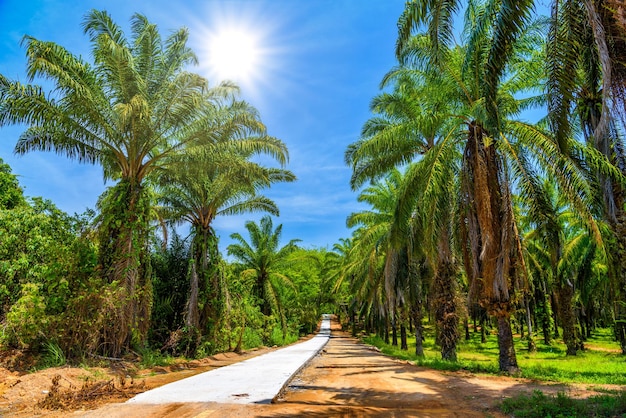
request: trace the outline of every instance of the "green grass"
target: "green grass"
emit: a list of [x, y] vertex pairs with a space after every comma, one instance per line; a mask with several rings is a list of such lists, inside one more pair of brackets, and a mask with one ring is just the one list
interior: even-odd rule
[[139, 367], [144, 368], [152, 368], [158, 366], [167, 366], [173, 364], [175, 360], [172, 356], [162, 354], [159, 350], [156, 350], [148, 348], [138, 350], [141, 357]]
[[535, 391], [530, 395], [520, 395], [504, 400], [500, 406], [501, 410], [507, 414], [511, 414], [516, 418], [573, 417], [617, 417], [626, 415], [626, 392], [622, 392], [616, 396], [604, 395], [593, 396], [585, 399], [573, 399], [568, 397], [562, 393], [558, 393], [556, 396], [546, 395], [540, 391]]
[[276, 345], [278, 346], [287, 345], [297, 341], [298, 339], [298, 334], [288, 332], [283, 340], [283, 334], [282, 330], [278, 327], [273, 329], [271, 337], [271, 345]]
[[43, 355], [37, 367], [43, 369], [53, 367], [57, 367], [65, 365], [68, 362], [63, 351], [57, 343], [53, 342], [45, 342], [44, 345]]
[[[515, 345], [519, 367], [521, 368], [521, 377], [538, 380], [568, 383], [609, 384], [626, 385], [626, 358], [619, 353], [619, 344], [612, 341], [611, 330], [599, 330], [587, 343], [590, 348], [574, 356], [565, 356], [566, 348], [562, 342], [556, 342], [548, 346], [537, 340], [537, 352], [529, 353], [526, 340], [515, 338]], [[409, 349], [405, 351], [385, 343], [377, 337], [365, 337], [364, 341], [381, 349], [383, 353], [399, 358], [413, 361], [419, 365], [441, 370], [467, 370], [472, 372], [498, 374], [498, 355], [497, 336], [493, 334], [489, 335], [486, 343], [480, 343], [480, 334], [472, 332], [470, 341], [461, 340], [457, 348], [458, 362], [442, 361], [438, 347], [434, 343], [431, 327], [426, 327], [427, 337], [424, 343], [425, 356], [421, 359], [415, 356], [415, 340], [409, 342]]]

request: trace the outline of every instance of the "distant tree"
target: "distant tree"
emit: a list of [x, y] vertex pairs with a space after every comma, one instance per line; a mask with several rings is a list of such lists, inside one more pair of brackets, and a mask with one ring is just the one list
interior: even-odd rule
[[[211, 225], [217, 216], [234, 215], [260, 211], [278, 215], [278, 209], [274, 202], [258, 193], [262, 188], [268, 187], [277, 182], [295, 180], [295, 176], [287, 170], [265, 167], [250, 161], [248, 153], [237, 152], [232, 150], [217, 150], [209, 155], [186, 158], [179, 169], [161, 177], [160, 193], [161, 210], [164, 217], [176, 223], [186, 222], [190, 224], [192, 240], [191, 249], [190, 284], [185, 319], [186, 326], [195, 328], [204, 332], [207, 326], [211, 328], [210, 335], [215, 332], [223, 308], [225, 285], [219, 281], [221, 276], [216, 269], [219, 259], [216, 236]], [[241, 142], [252, 141], [260, 141], [260, 138], [242, 138]], [[276, 143], [277, 153], [283, 143]]]
[[17, 178], [13, 173], [9, 165], [4, 163], [0, 157], [0, 210], [5, 209], [12, 209], [17, 206], [23, 205], [25, 201], [22, 190], [19, 185]]
[[162, 346], [166, 343], [172, 331], [183, 327], [185, 306], [189, 289], [188, 273], [190, 252], [188, 242], [180, 237], [175, 229], [166, 246], [164, 242], [157, 242], [152, 253], [152, 264], [154, 273], [153, 288], [153, 304], [150, 333], [150, 342]]
[[294, 286], [291, 280], [286, 274], [286, 270], [292, 262], [290, 255], [298, 249], [297, 245], [298, 239], [291, 240], [281, 248], [280, 243], [282, 232], [282, 224], [274, 228], [271, 217], [263, 216], [258, 224], [251, 221], [246, 222], [245, 226], [249, 234], [249, 242], [241, 234], [235, 233], [230, 236], [236, 242], [228, 246], [227, 250], [229, 255], [233, 256], [242, 267], [242, 277], [253, 282], [252, 290], [264, 316], [269, 317], [273, 312], [277, 314], [285, 332], [286, 325], [283, 307], [279, 295], [281, 286]]
[[[541, 286], [546, 289], [553, 288], [556, 292], [558, 311], [563, 333], [563, 339], [567, 347], [567, 355], [576, 355], [583, 347], [583, 337], [577, 327], [576, 308], [581, 289], [592, 277], [592, 269], [596, 258], [597, 246], [582, 222], [578, 214], [569, 207], [565, 198], [553, 184], [545, 179], [539, 192], [544, 194], [543, 203], [540, 207], [531, 204], [522, 223], [535, 227], [526, 231], [525, 240], [529, 260], [533, 265], [532, 272], [548, 277], [532, 277], [536, 280], [535, 286]], [[542, 280], [548, 282], [551, 286], [541, 283]], [[545, 301], [539, 301], [543, 305]]]

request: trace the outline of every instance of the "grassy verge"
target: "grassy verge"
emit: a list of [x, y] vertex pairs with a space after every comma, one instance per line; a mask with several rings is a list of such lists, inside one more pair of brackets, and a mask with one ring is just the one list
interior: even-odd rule
[[[559, 341], [548, 346], [537, 340], [537, 351], [533, 353], [528, 351], [526, 341], [520, 338], [515, 339], [516, 351], [522, 377], [537, 380], [570, 383], [608, 384], [626, 385], [626, 360], [620, 355], [617, 343], [611, 340], [610, 330], [599, 330], [587, 343], [588, 349], [576, 356], [565, 356], [565, 345]], [[457, 351], [458, 362], [441, 361], [439, 348], [435, 346], [431, 328], [427, 328], [427, 337], [424, 343], [425, 357], [415, 357], [415, 341], [410, 342], [408, 351], [401, 350], [397, 347], [386, 344], [379, 338], [374, 336], [364, 338], [365, 342], [380, 348], [383, 353], [395, 357], [412, 361], [419, 365], [441, 370], [467, 370], [472, 372], [498, 374], [498, 350], [496, 334], [489, 334], [486, 343], [480, 343], [480, 333], [471, 333], [470, 341], [460, 340]]]
[[561, 393], [554, 396], [546, 395], [540, 391], [535, 391], [530, 395], [520, 395], [504, 400], [500, 407], [503, 412], [507, 414], [511, 414], [517, 418], [574, 417], [617, 417], [626, 415], [626, 392], [622, 392], [616, 396], [606, 395], [593, 396], [585, 399], [572, 399]]
[[[515, 338], [515, 346], [522, 377], [535, 380], [565, 383], [586, 383], [592, 385], [614, 384], [626, 385], [626, 359], [620, 354], [618, 342], [613, 341], [611, 330], [597, 330], [591, 339], [586, 342], [587, 349], [576, 356], [566, 356], [566, 348], [562, 341], [556, 341], [548, 346], [537, 340], [537, 352], [528, 352], [526, 339]], [[591, 397], [584, 399], [573, 399], [562, 393], [552, 396], [537, 390], [529, 395], [519, 395], [503, 400], [500, 406], [502, 412], [517, 418], [572, 417], [626, 417], [626, 391], [615, 391], [605, 390], [606, 394]], [[434, 343], [433, 327], [426, 327], [426, 339], [423, 344], [425, 354], [423, 358], [415, 355], [415, 341], [410, 342], [408, 350], [401, 350], [396, 346], [389, 345], [375, 335], [363, 338], [364, 342], [376, 346], [385, 354], [398, 358], [412, 361], [418, 365], [446, 371], [466, 370], [476, 373], [498, 374], [498, 347], [495, 332], [489, 335], [485, 343], [480, 343], [480, 334], [471, 333], [468, 341], [462, 339], [457, 347], [458, 361], [452, 362], [441, 360], [439, 349]]]

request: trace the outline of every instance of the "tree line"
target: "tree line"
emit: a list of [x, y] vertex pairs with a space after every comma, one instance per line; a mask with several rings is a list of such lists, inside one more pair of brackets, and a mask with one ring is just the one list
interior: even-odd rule
[[349, 146], [344, 157], [353, 170], [351, 184], [369, 208], [348, 217], [348, 224], [355, 228], [352, 237], [336, 247], [345, 257], [341, 285], [351, 288], [350, 312], [354, 322], [385, 337], [400, 330], [402, 346], [406, 348], [406, 329], [416, 330], [416, 354], [422, 354], [422, 318], [425, 312], [434, 317], [442, 359], [455, 360], [461, 320], [497, 326], [500, 371], [518, 371], [511, 322], [528, 338], [528, 348], [534, 350], [537, 332], [547, 345], [562, 331], [568, 355], [575, 355], [597, 326], [613, 326], [616, 339], [626, 354], [626, 242], [624, 194], [625, 155], [624, 146], [626, 22], [621, 4], [612, 0], [553, 1], [549, 16], [540, 16], [535, 9], [539, 1], [441, 1], [411, 0], [398, 20], [397, 65], [382, 78], [381, 93], [371, 100], [372, 117], [364, 125], [360, 139]]

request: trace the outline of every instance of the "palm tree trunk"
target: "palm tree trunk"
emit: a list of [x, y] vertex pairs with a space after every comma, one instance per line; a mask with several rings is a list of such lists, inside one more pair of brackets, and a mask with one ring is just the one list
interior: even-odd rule
[[622, 354], [626, 355], [626, 211], [623, 210], [623, 203], [616, 215], [615, 223], [611, 226], [617, 239], [615, 260], [616, 260], [614, 268], [616, 270], [615, 275], [617, 276], [616, 285], [617, 289], [616, 293], [615, 314], [616, 318], [615, 325], [615, 333], [618, 340], [620, 342]]
[[242, 345], [243, 337], [245, 333], [246, 325], [246, 321], [244, 316], [243, 320], [238, 338], [238, 339], [234, 352], [239, 353], [243, 352], [242, 351]]
[[211, 340], [215, 340], [221, 327], [221, 320], [223, 319], [225, 299], [225, 292], [220, 282], [222, 276], [218, 264], [217, 237], [213, 234], [209, 225], [199, 225], [197, 235], [194, 241], [197, 248], [195, 253], [196, 263], [199, 269], [199, 283], [200, 295], [199, 302], [201, 301], [204, 307], [201, 313], [199, 323], [199, 328]]
[[381, 331], [382, 331], [384, 339], [384, 341], [386, 344], [390, 344], [389, 333], [389, 319], [387, 318], [384, 319], [384, 324]]
[[441, 349], [442, 360], [456, 361], [457, 357], [456, 352], [456, 346], [459, 338], [458, 331], [458, 319], [456, 303], [456, 282], [455, 269], [451, 262], [440, 262], [433, 286], [434, 290], [435, 318], [437, 326], [437, 342]]
[[499, 370], [509, 373], [515, 373], [519, 372], [519, 369], [516, 358], [516, 354], [514, 348], [513, 336], [510, 321], [510, 316], [504, 314], [497, 317], [498, 323], [498, 335], [499, 357]]
[[196, 265], [196, 261], [192, 259], [190, 269], [190, 288], [185, 319], [185, 326], [193, 328], [198, 329], [200, 324], [198, 306], [198, 302], [199, 284], [198, 275]]
[[481, 333], [481, 343], [486, 343], [486, 330], [485, 317], [484, 313], [481, 317], [480, 321]]
[[498, 341], [500, 349], [500, 370], [506, 372], [517, 371], [517, 367], [510, 323], [510, 316], [513, 309], [512, 298], [516, 282], [517, 263], [523, 262], [518, 247], [509, 187], [501, 167], [494, 140], [490, 138], [480, 125], [473, 121], [468, 126], [468, 139], [464, 152], [462, 186], [466, 221], [460, 223], [462, 240], [468, 243], [463, 248], [466, 271], [470, 279], [470, 297], [487, 309], [488, 313], [498, 318]]
[[563, 283], [557, 283], [558, 300], [560, 316], [563, 332], [563, 340], [567, 347], [567, 355], [576, 355], [579, 345], [576, 329], [576, 319], [574, 311], [573, 301], [574, 290], [572, 284], [567, 281]]
[[528, 348], [529, 352], [536, 352], [537, 348], [534, 340], [532, 319], [531, 316], [530, 303], [525, 296], [524, 302], [526, 314], [526, 318], [528, 330]]
[[407, 324], [410, 323], [409, 319], [409, 315], [408, 308], [405, 304], [401, 304], [399, 308], [400, 320], [400, 348], [403, 350], [408, 350], [407, 333]]
[[558, 315], [557, 313], [560, 308], [559, 302], [558, 302], [556, 298], [553, 290], [550, 295], [550, 300], [551, 302], [554, 327], [554, 335], [553, 333], [554, 338], [560, 338], [559, 327]]
[[102, 220], [100, 230], [99, 264], [102, 268], [103, 277], [116, 288], [114, 292], [117, 300], [105, 315], [106, 319], [101, 334], [103, 353], [116, 357], [135, 344], [141, 344], [145, 341], [149, 327], [152, 296], [152, 284], [150, 276], [150, 259], [147, 247], [148, 241], [148, 227], [150, 208], [148, 199], [142, 187], [127, 180], [123, 180], [108, 191], [101, 204]]
[[407, 330], [405, 324], [401, 322], [400, 329], [400, 342], [401, 340], [400, 348], [403, 350], [408, 350], [407, 334]]
[[416, 356], [422, 357], [424, 356], [423, 341], [423, 332], [422, 321], [423, 317], [421, 303], [416, 302], [412, 309], [413, 321], [415, 325], [415, 335], [416, 345], [415, 352]]
[[551, 344], [550, 326], [551, 318], [550, 307], [549, 302], [546, 296], [545, 283], [544, 281], [541, 281], [541, 287], [536, 286], [535, 293], [536, 311], [539, 311], [539, 316], [538, 318], [541, 324], [544, 344], [549, 345]]

